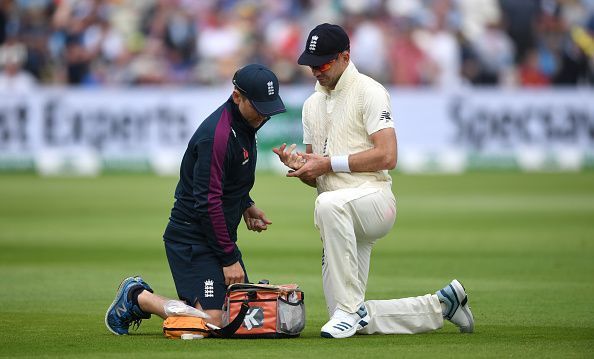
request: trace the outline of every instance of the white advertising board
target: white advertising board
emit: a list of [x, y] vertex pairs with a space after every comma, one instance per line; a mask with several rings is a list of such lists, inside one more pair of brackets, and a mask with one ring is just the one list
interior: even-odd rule
[[[0, 94], [0, 171], [36, 169], [43, 173], [54, 174], [72, 173], [95, 174], [103, 170], [142, 171], [151, 170], [166, 174], [176, 174], [178, 165], [188, 140], [200, 123], [229, 97], [231, 86], [219, 88], [179, 89], [68, 89], [42, 88], [26, 95]], [[594, 150], [594, 91], [590, 89], [523, 90], [473, 89], [452, 93], [423, 90], [390, 89], [393, 113], [399, 144], [399, 169], [406, 171], [460, 171], [476, 168], [524, 168], [530, 170], [575, 170], [592, 166]], [[258, 132], [260, 168], [279, 167], [270, 149], [284, 142], [301, 144], [301, 106], [313, 88], [284, 86], [280, 90], [289, 112], [275, 117]]]

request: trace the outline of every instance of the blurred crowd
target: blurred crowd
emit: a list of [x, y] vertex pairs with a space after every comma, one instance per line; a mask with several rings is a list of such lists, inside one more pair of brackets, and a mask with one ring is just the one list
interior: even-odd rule
[[150, 85], [186, 86], [227, 82], [238, 66], [253, 62], [264, 63], [273, 69], [283, 83], [312, 82], [309, 70], [295, 64], [309, 31], [320, 22], [341, 24], [350, 34], [352, 59], [360, 71], [387, 85], [453, 88], [472, 85], [518, 87], [541, 86], [592, 86], [594, 82], [594, 0], [270, 0], [250, 1], [228, 0], [0, 0], [0, 89], [26, 89], [37, 84], [87, 86], [119, 86]]

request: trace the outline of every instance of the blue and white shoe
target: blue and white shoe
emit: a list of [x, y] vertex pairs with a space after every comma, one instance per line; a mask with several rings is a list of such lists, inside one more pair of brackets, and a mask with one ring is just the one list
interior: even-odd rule
[[141, 310], [138, 305], [134, 305], [130, 296], [132, 290], [141, 287], [152, 293], [153, 291], [147, 283], [139, 276], [126, 278], [121, 282], [114, 300], [108, 309], [105, 316], [105, 324], [109, 331], [117, 335], [127, 335], [129, 327], [132, 323], [137, 329], [143, 319], [149, 319], [151, 315]]
[[321, 336], [327, 338], [346, 338], [354, 335], [357, 331], [362, 329], [367, 326], [370, 320], [370, 317], [366, 309], [364, 304], [362, 304], [356, 313], [348, 313], [340, 309], [336, 309], [332, 317], [321, 329]]
[[358, 331], [362, 329], [368, 325], [370, 320], [370, 316], [367, 311], [365, 304], [362, 304], [356, 314], [358, 314], [360, 318], [361, 318], [357, 324], [357, 326], [356, 330]]
[[443, 313], [444, 317], [459, 327], [460, 333], [472, 333], [474, 330], [474, 319], [468, 303], [468, 297], [462, 284], [458, 280], [454, 279], [451, 283], [442, 289], [436, 292], [436, 294], [441, 302], [445, 304], [446, 308]]

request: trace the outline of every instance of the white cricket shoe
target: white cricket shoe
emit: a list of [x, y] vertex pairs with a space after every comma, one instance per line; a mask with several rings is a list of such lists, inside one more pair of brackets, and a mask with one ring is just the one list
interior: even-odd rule
[[369, 323], [370, 317], [366, 309], [364, 304], [362, 304], [356, 313], [349, 313], [337, 308], [332, 317], [321, 329], [321, 336], [327, 338], [346, 338], [354, 335], [359, 330], [365, 327]]
[[436, 292], [436, 294], [441, 302], [445, 304], [446, 308], [443, 313], [444, 317], [459, 327], [460, 333], [472, 333], [474, 330], [474, 319], [468, 303], [468, 297], [462, 284], [458, 280], [454, 279], [452, 282], [442, 289]]

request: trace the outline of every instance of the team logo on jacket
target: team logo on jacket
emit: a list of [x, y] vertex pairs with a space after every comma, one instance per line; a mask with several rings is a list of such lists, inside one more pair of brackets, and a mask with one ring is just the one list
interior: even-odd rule
[[244, 160], [243, 159], [242, 165], [245, 165], [249, 160], [249, 152], [244, 148], [242, 148], [243, 152], [243, 156]]
[[214, 297], [214, 281], [211, 279], [209, 279], [204, 282], [204, 297], [206, 298], [210, 297]]

